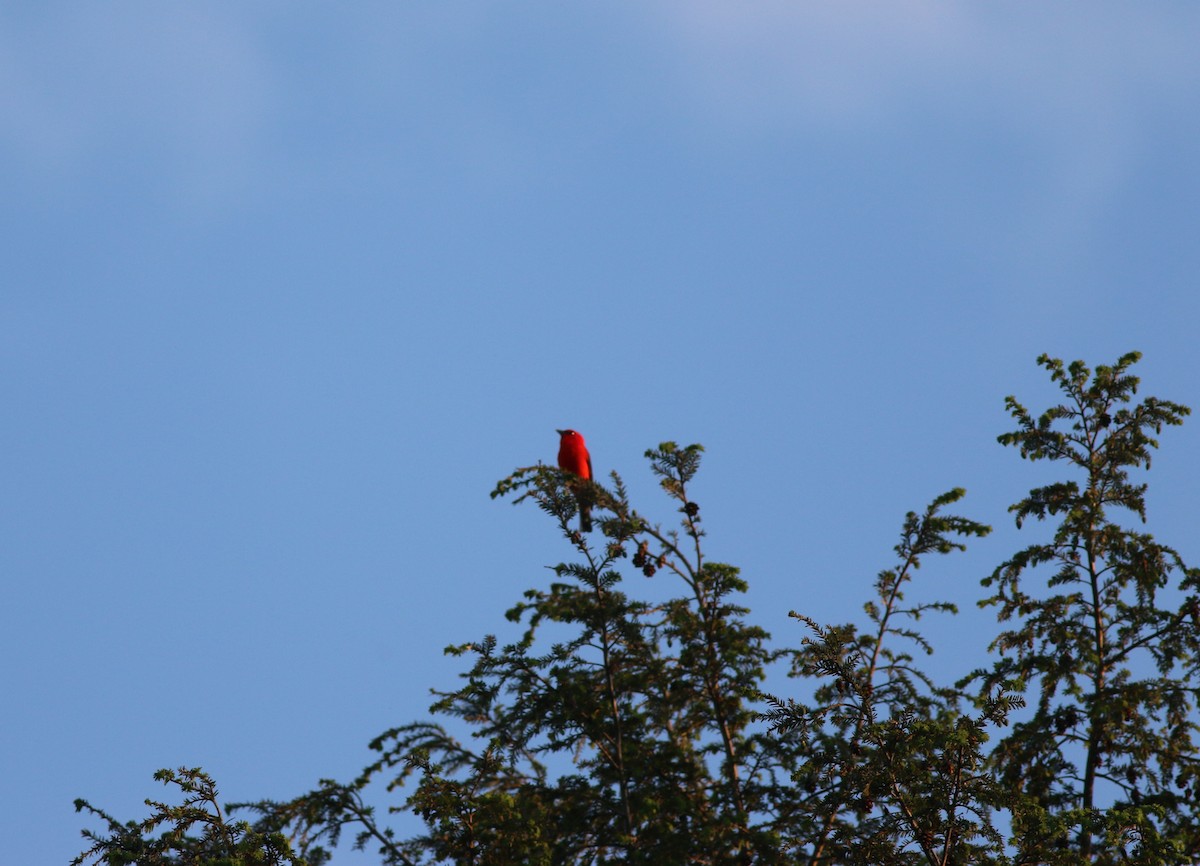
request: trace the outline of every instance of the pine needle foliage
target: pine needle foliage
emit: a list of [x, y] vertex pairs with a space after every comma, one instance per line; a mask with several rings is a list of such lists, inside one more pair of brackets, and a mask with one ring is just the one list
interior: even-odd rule
[[998, 779], [1049, 817], [1033, 821], [1022, 840], [1035, 847], [1052, 824], [1063, 849], [1086, 862], [1123, 863], [1124, 848], [1112, 846], [1110, 818], [1121, 814], [1130, 834], [1141, 839], [1167, 838], [1192, 855], [1200, 850], [1200, 769], [1196, 753], [1197, 668], [1200, 663], [1200, 571], [1187, 567], [1176, 551], [1118, 522], [1124, 515], [1146, 522], [1146, 484], [1131, 481], [1131, 471], [1148, 468], [1162, 428], [1181, 424], [1189, 408], [1152, 397], [1135, 403], [1139, 379], [1128, 371], [1141, 356], [1135, 352], [1092, 371], [1080, 360], [1069, 365], [1043, 354], [1038, 360], [1062, 393], [1063, 401], [1036, 416], [1010, 395], [1005, 402], [1017, 428], [998, 437], [1001, 444], [1017, 448], [1024, 459], [1060, 464], [1070, 475], [1034, 489], [1010, 508], [1019, 527], [1031, 519], [1053, 525], [1052, 539], [1021, 549], [982, 582], [991, 593], [978, 604], [995, 608], [1003, 628], [990, 647], [1000, 658], [968, 679], [988, 690], [1003, 684], [1030, 695], [1034, 711], [999, 742], [989, 761]]
[[[569, 555], [505, 612], [512, 638], [481, 635], [445, 650], [464, 664], [457, 687], [436, 692], [428, 717], [391, 728], [369, 743], [375, 757], [351, 782], [324, 780], [300, 797], [219, 807], [213, 781], [199, 769], [160, 772], [159, 779], [184, 793], [182, 805], [147, 800], [153, 817], [123, 824], [81, 799], [76, 806], [106, 824], [74, 865], [326, 866], [344, 839], [385, 866], [599, 866], [603, 864], [806, 864], [810, 866], [1015, 866], [1095, 864], [1162, 866], [1200, 862], [1200, 757], [1196, 749], [1200, 640], [1200, 573], [1139, 527], [1147, 518], [1146, 484], [1133, 476], [1149, 468], [1161, 429], [1182, 423], [1188, 408], [1152, 397], [1137, 402], [1137, 352], [1108, 367], [1038, 358], [1064, 399], [1038, 415], [1008, 397], [1015, 429], [998, 438], [1026, 459], [1065, 470], [1011, 506], [1018, 527], [1040, 523], [1050, 538], [1018, 550], [982, 579], [982, 607], [996, 610], [998, 629], [984, 665], [944, 683], [923, 667], [934, 647], [920, 628], [927, 617], [955, 616], [956, 603], [928, 599], [919, 575], [990, 532], [990, 527], [954, 513], [965, 491], [953, 488], [904, 518], [891, 562], [879, 572], [859, 620], [832, 626], [796, 611], [798, 646], [776, 648], [741, 601], [748, 586], [736, 567], [708, 560], [696, 484], [704, 449], [664, 442], [644, 454], [673, 514], [665, 527], [634, 508], [620, 475], [586, 482], [543, 464], [520, 468], [497, 484], [493, 497], [536, 506], [556, 528]], [[424, 830], [401, 837], [371, 803], [419, 817]], [[581, 499], [594, 508], [598, 533], [583, 534], [572, 527]], [[773, 696], [766, 679], [784, 671], [790, 696]], [[252, 812], [254, 822], [227, 820], [233, 808]]]
[[151, 799], [144, 802], [155, 811], [148, 819], [123, 823], [82, 799], [75, 800], [76, 811], [88, 812], [104, 821], [109, 832], [104, 835], [85, 829], [82, 835], [94, 845], [72, 861], [72, 866], [94, 863], [112, 866], [318, 866], [319, 861], [309, 862], [295, 855], [288, 839], [280, 832], [253, 828], [245, 821], [230, 822], [219, 805], [217, 788], [212, 778], [201, 769], [181, 767], [177, 770], [162, 769], [155, 773], [155, 780], [179, 789], [184, 799], [177, 805]]

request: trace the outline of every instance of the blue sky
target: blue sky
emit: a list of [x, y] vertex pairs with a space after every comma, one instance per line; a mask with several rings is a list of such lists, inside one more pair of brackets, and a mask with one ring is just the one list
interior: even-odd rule
[[[712, 555], [744, 567], [755, 617], [783, 641], [799, 640], [789, 608], [829, 621], [854, 620], [907, 512], [954, 485], [969, 488], [959, 511], [998, 528], [963, 557], [927, 566], [911, 596], [974, 604], [980, 579], [1020, 544], [1004, 508], [1047, 474], [997, 445], [1009, 392], [1038, 409], [1055, 396], [1033, 361], [1040, 352], [1102, 364], [1140, 348], [1144, 392], [1199, 407], [1200, 10], [1193, 3], [1056, 5], [711, 3], [146, 3], [13, 3], [0, 13], [0, 222], [5, 290], [0, 295], [1, 459], [5, 604], [0, 607], [0, 794], [12, 862], [64, 862], [81, 849], [72, 799], [81, 795], [125, 818], [143, 815], [157, 767], [203, 764], [229, 799], [290, 796], [326, 777], [349, 778], [370, 759], [365, 742], [389, 726], [423, 716], [429, 687], [451, 687], [457, 667], [442, 646], [507, 630], [501, 612], [570, 552], [537, 511], [489, 500], [491, 486], [515, 467], [555, 457], [557, 426], [585, 432], [599, 473], [619, 470], [646, 511], [670, 518], [640, 455], [659, 440], [702, 441], [708, 453], [697, 487]], [[1151, 476], [1150, 530], [1196, 563], [1200, 427], [1167, 431]], [[934, 629], [948, 676], [982, 660], [988, 619], [972, 612]]]

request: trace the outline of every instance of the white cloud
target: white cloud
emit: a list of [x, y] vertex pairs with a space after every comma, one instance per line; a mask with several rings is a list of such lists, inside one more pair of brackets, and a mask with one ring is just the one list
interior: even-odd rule
[[[980, 122], [1030, 146], [1035, 210], [1045, 225], [1029, 224], [1035, 234], [1082, 219], [1118, 185], [1161, 113], [1195, 104], [1200, 68], [1193, 45], [1200, 30], [1200, 6], [1137, 6], [1095, 3], [1086, 7], [932, 2], [928, 0], [730, 3], [726, 0], [667, 0], [609, 7], [607, 26], [652, 36], [629, 41], [638, 51], [658, 51], [676, 71], [667, 87], [709, 124], [732, 135], [881, 136], [897, 124], [935, 122]], [[412, 125], [434, 126], [432, 139], [509, 167], [520, 162], [520, 149], [541, 134], [508, 127], [515, 92], [477, 87], [469, 74], [491, 40], [505, 40], [504, 26], [522, 27], [522, 38], [543, 39], [527, 30], [540, 16], [527, 10], [515, 23], [489, 5], [398, 7], [382, 4], [320, 12], [333, 17], [326, 31], [306, 4], [165, 3], [160, 0], [125, 0], [119, 3], [40, 4], [38, 13], [0, 11], [0, 154], [50, 194], [135, 159], [186, 206], [201, 206], [248, 194], [271, 157], [289, 155], [281, 131], [297, 128], [287, 100], [328, 72], [350, 79], [339, 86], [378, 91], [381, 112], [409, 111]], [[302, 57], [315, 37], [334, 44], [336, 69], [305, 68]], [[582, 105], [569, 122], [608, 128]], [[299, 24], [291, 30], [265, 27], [295, 16]], [[337, 98], [337, 86], [318, 98]]]
[[673, 45], [680, 79], [688, 84], [695, 111], [732, 135], [877, 136], [882, 140], [907, 123], [992, 129], [1005, 143], [1009, 162], [1002, 168], [1021, 176], [1027, 219], [1013, 228], [1015, 243], [1034, 256], [1084, 243], [1092, 222], [1155, 145], [1154, 138], [1173, 117], [1195, 127], [1200, 94], [1200, 5], [1092, 3], [1086, 6], [931, 2], [926, 0], [821, 3], [780, 0], [743, 4], [706, 0], [683, 0], [657, 7], [657, 22]]
[[23, 168], [26, 181], [53, 198], [56, 189], [73, 187], [82, 176], [115, 168], [154, 172], [157, 166], [163, 184], [186, 204], [202, 206], [241, 187], [252, 167], [270, 107], [271, 77], [235, 7], [194, 4], [116, 3], [48, 7], [38, 16], [8, 14], [0, 27], [0, 147], [9, 152], [9, 161]]
[[813, 123], [836, 126], [856, 126], [901, 110], [902, 97], [915, 83], [934, 79], [966, 53], [964, 30], [970, 26], [959, 14], [934, 4], [920, 2], [868, 5], [853, 3], [801, 3], [772, 0], [751, 5], [723, 3], [716, 0], [692, 0], [658, 7], [659, 22], [672, 34], [698, 98], [729, 121], [748, 125]]
[[952, 108], [985, 94], [1043, 125], [1059, 117], [1068, 124], [1116, 99], [1128, 103], [1149, 87], [1194, 92], [1200, 65], [1193, 47], [1200, 30], [1200, 7], [1185, 6], [1178, 10], [1097, 3], [1084, 8], [966, 4], [912, 0], [883, 3], [854, 2], [812, 3], [767, 0], [750, 5], [706, 0], [684, 0], [655, 7], [658, 23], [671, 38], [700, 100], [735, 121], [758, 124], [799, 122], [870, 126], [892, 119], [907, 106], [943, 102]]

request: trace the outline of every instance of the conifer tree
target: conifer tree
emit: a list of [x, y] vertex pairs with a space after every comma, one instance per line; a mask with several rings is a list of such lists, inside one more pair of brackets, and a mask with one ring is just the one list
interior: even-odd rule
[[765, 717], [782, 736], [796, 738], [806, 759], [797, 774], [797, 797], [804, 820], [796, 822], [793, 847], [798, 863], [936, 864], [988, 862], [1003, 855], [1004, 841], [992, 822], [994, 810], [1004, 804], [1004, 796], [983, 768], [985, 728], [1003, 724], [1020, 699], [1002, 693], [989, 700], [975, 716], [962, 711], [957, 690], [938, 685], [918, 667], [915, 653], [930, 654], [933, 649], [915, 626], [925, 614], [958, 612], [950, 602], [907, 602], [905, 595], [925, 557], [966, 549], [962, 539], [985, 536], [991, 528], [966, 518], [944, 513], [944, 508], [960, 500], [966, 491], [956, 488], [934, 499], [923, 513], [908, 513], [896, 548], [897, 564], [878, 573], [875, 598], [864, 605], [869, 625], [822, 626], [803, 613], [790, 613], [810, 630], [793, 659], [793, 677], [819, 680], [812, 704], [775, 698]]
[[1176, 551], [1119, 522], [1124, 517], [1146, 522], [1146, 484], [1131, 481], [1130, 471], [1148, 468], [1162, 428], [1182, 423], [1189, 408], [1153, 397], [1134, 403], [1139, 381], [1128, 369], [1141, 357], [1136, 351], [1092, 372], [1081, 360], [1068, 364], [1043, 354], [1038, 360], [1064, 395], [1063, 401], [1036, 416], [1010, 395], [1005, 402], [1018, 428], [999, 437], [1001, 444], [1018, 448], [1023, 459], [1061, 464], [1070, 475], [1035, 489], [1011, 508], [1019, 528], [1031, 518], [1053, 524], [1053, 537], [1020, 550], [982, 582], [992, 593], [979, 604], [996, 608], [999, 621], [1007, 624], [991, 644], [998, 661], [973, 676], [989, 690], [1006, 683], [1030, 694], [1034, 712], [999, 742], [990, 760], [1001, 783], [1027, 797], [1029, 807], [1015, 825], [1021, 850], [1037, 850], [1048, 841], [1086, 862], [1120, 862], [1125, 841], [1149, 845], [1166, 840], [1179, 857], [1200, 852], [1200, 776], [1195, 743], [1200, 634], [1199, 571], [1186, 567]]
[[[84, 832], [92, 846], [74, 863], [113, 866], [326, 866], [344, 834], [386, 866], [538, 864], [779, 864], [900, 866], [1129, 864], [1164, 866], [1200, 861], [1200, 759], [1196, 742], [1200, 680], [1200, 573], [1131, 522], [1146, 520], [1146, 488], [1131, 473], [1148, 468], [1161, 428], [1182, 423], [1188, 408], [1151, 397], [1136, 403], [1135, 352], [1106, 368], [1039, 357], [1064, 401], [1036, 415], [1009, 396], [1015, 428], [998, 441], [1066, 472], [1012, 505], [1018, 527], [1042, 523], [1049, 537], [1019, 550], [984, 578], [981, 605], [998, 613], [992, 661], [955, 681], [941, 682], [922, 670], [920, 659], [934, 650], [918, 628], [923, 616], [956, 614], [954, 602], [926, 600], [918, 569], [990, 532], [987, 525], [948, 512], [964, 495], [954, 488], [904, 519], [893, 565], [879, 572], [861, 621], [829, 626], [793, 612], [805, 631], [798, 648], [775, 648], [739, 600], [747, 586], [736, 567], [708, 560], [694, 484], [704, 449], [665, 442], [645, 454], [675, 513], [667, 528], [636, 511], [618, 474], [607, 485], [540, 464], [516, 470], [492, 494], [535, 505], [551, 520], [570, 555], [506, 612], [517, 636], [505, 642], [489, 634], [447, 649], [466, 663], [458, 688], [436, 692], [429, 717], [387, 730], [371, 743], [376, 758], [351, 782], [324, 781], [301, 797], [220, 807], [214, 782], [200, 770], [162, 771], [157, 778], [185, 794], [181, 806], [148, 799], [152, 817], [123, 824], [81, 799], [76, 805], [107, 823], [108, 833]], [[396, 810], [418, 815], [425, 829], [402, 837], [374, 810], [382, 787]], [[789, 668], [797, 697], [767, 695], [767, 672]], [[596, 512], [599, 533], [583, 535], [572, 527], [581, 494]], [[252, 811], [253, 823], [226, 818], [233, 807]], [[640, 598], [649, 578], [662, 592]]]

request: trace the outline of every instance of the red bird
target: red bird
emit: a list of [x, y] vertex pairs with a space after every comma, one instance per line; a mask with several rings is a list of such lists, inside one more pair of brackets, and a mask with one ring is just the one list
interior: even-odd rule
[[[558, 457], [559, 468], [576, 476], [585, 481], [591, 481], [593, 477], [591, 458], [582, 435], [573, 429], [555, 431], [561, 436]], [[580, 518], [580, 531], [589, 533], [592, 529], [591, 510], [591, 498], [587, 492], [586, 485], [576, 483], [570, 485], [578, 503]]]

